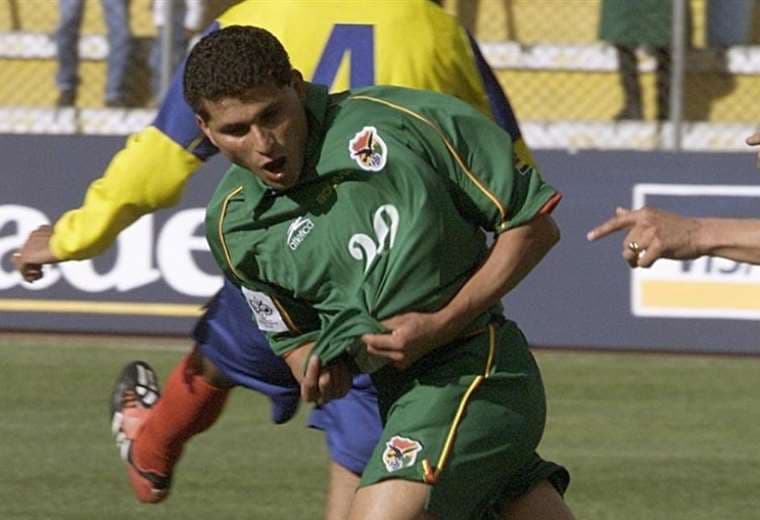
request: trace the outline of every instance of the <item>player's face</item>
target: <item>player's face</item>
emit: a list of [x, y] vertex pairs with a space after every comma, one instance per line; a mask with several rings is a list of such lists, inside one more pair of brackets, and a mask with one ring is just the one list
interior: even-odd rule
[[253, 88], [242, 98], [224, 98], [218, 102], [203, 101], [209, 118], [205, 121], [198, 116], [198, 123], [205, 134], [230, 161], [251, 171], [270, 187], [277, 189], [289, 188], [298, 182], [303, 165], [308, 128], [304, 105], [305, 87], [300, 73], [293, 71], [293, 78], [290, 84], [280, 87], [272, 83]]

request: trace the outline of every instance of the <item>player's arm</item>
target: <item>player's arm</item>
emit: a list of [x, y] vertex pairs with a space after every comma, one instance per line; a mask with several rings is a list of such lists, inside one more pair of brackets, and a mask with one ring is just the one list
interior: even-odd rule
[[[102, 176], [88, 187], [82, 205], [63, 214], [53, 226], [43, 226], [30, 235], [14, 257], [16, 266], [28, 282], [32, 281], [42, 274], [40, 266], [61, 261], [92, 258], [106, 250], [114, 241], [120, 232], [143, 215], [177, 203], [181, 196], [183, 187], [192, 174], [201, 165], [201, 160], [154, 127], [150, 127], [129, 138], [127, 146], [115, 156]], [[26, 273], [38, 273], [37, 277], [30, 277]]]
[[363, 339], [368, 346], [368, 352], [389, 359], [399, 367], [407, 366], [429, 351], [458, 337], [475, 319], [495, 304], [527, 275], [559, 239], [559, 230], [549, 215], [559, 200], [560, 194], [544, 182], [529, 157], [522, 157], [516, 151], [512, 137], [492, 122], [484, 119], [467, 107], [449, 106], [452, 117], [440, 116], [436, 122], [445, 132], [446, 146], [438, 157], [438, 164], [448, 164], [448, 176], [453, 196], [465, 218], [496, 234], [495, 242], [484, 262], [445, 307], [434, 313], [409, 313], [397, 316], [383, 322], [390, 334], [365, 335]]
[[[130, 137], [125, 147], [114, 156], [104, 173], [87, 188], [82, 205], [63, 214], [52, 228], [40, 229], [35, 237], [30, 236], [14, 257], [14, 263], [28, 281], [41, 277], [41, 265], [60, 261], [91, 258], [105, 251], [114, 241], [120, 232], [139, 218], [158, 209], [174, 205], [180, 200], [184, 187], [191, 176], [207, 158], [216, 153], [215, 149], [202, 139], [193, 114], [182, 95], [182, 67], [180, 67], [152, 125]], [[219, 25], [213, 24], [208, 31], [216, 30]]]
[[446, 306], [434, 313], [405, 313], [383, 321], [383, 325], [393, 332], [388, 334], [363, 335], [368, 353], [387, 358], [399, 368], [405, 368], [435, 348], [459, 337], [469, 324], [497, 303], [525, 277], [540, 261], [559, 239], [559, 230], [549, 214], [540, 214], [525, 224], [508, 230], [498, 235], [485, 261]]
[[[336, 357], [325, 363], [313, 350], [323, 330], [319, 326], [320, 321], [314, 309], [302, 302], [297, 303], [286, 297], [279, 297], [277, 301], [278, 312], [286, 312], [289, 316], [285, 321], [287, 328], [279, 332], [267, 333], [267, 337], [274, 352], [283, 358], [300, 386], [301, 400], [322, 404], [345, 395], [352, 386], [352, 372], [343, 355]], [[301, 321], [300, 325], [295, 325], [295, 320]]]
[[121, 231], [145, 214], [176, 204], [181, 198], [183, 188], [194, 171], [198, 169], [202, 161], [156, 127], [151, 126], [129, 138], [126, 146], [114, 157], [101, 178], [94, 181], [87, 189], [82, 205], [63, 214], [55, 224], [50, 242], [51, 253], [59, 260], [83, 259], [97, 256], [110, 246]]
[[454, 337], [476, 318], [497, 303], [529, 273], [558, 241], [560, 237], [558, 228], [549, 214], [539, 214], [524, 225], [509, 229], [498, 235], [485, 261], [448, 304], [434, 315], [436, 320], [444, 326], [445, 337]]

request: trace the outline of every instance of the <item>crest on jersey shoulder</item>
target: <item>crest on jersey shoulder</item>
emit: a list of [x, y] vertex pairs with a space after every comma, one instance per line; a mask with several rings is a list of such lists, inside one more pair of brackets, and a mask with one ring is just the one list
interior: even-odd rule
[[387, 148], [386, 144], [379, 134], [376, 128], [371, 126], [366, 126], [349, 141], [349, 151], [351, 159], [355, 160], [359, 166], [363, 170], [376, 172], [382, 170], [386, 164], [387, 156]]
[[423, 448], [421, 443], [415, 440], [396, 435], [390, 438], [386, 443], [386, 448], [383, 453], [382, 458], [387, 471], [392, 472], [414, 465], [418, 454]]

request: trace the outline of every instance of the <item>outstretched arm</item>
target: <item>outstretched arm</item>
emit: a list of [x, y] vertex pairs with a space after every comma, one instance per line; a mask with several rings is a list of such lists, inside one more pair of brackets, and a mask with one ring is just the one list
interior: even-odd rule
[[540, 214], [524, 225], [510, 229], [498, 235], [485, 261], [446, 306], [434, 313], [407, 313], [395, 316], [382, 323], [391, 333], [383, 334], [367, 334], [362, 337], [369, 353], [387, 358], [398, 368], [405, 368], [432, 350], [457, 338], [468, 325], [511, 290], [532, 270], [559, 239], [559, 230], [550, 215]]
[[718, 256], [738, 261], [760, 264], [760, 219], [691, 218], [654, 208], [646, 207], [638, 210], [629, 210], [622, 208], [617, 208], [615, 216], [590, 231], [587, 235], [588, 240], [594, 241], [619, 231], [627, 231], [622, 244], [622, 256], [631, 267], [650, 267], [658, 258], [681, 259], [692, 259], [701, 256]]
[[[681, 259], [691, 259], [703, 256], [716, 256], [742, 262], [760, 264], [760, 219], [691, 218], [654, 208], [646, 208], [631, 210], [617, 207], [615, 215], [587, 233], [588, 241], [594, 241], [619, 231], [627, 230], [622, 246], [622, 256], [631, 267], [650, 267], [658, 258]], [[744, 141], [752, 147], [760, 145], [760, 132], [756, 132]], [[760, 154], [758, 154], [758, 168], [760, 168]]]
[[[180, 73], [178, 72], [167, 95], [162, 102], [156, 120], [149, 126], [129, 138], [125, 147], [115, 155], [102, 175], [88, 186], [81, 206], [65, 212], [51, 228], [39, 229], [36, 236], [30, 236], [14, 257], [15, 264], [26, 280], [31, 281], [42, 276], [41, 265], [69, 260], [92, 258], [104, 252], [114, 241], [120, 232], [145, 214], [176, 204], [180, 199], [185, 186], [192, 175], [216, 150], [202, 139], [202, 134], [195, 121], [194, 114], [183, 98]], [[219, 26], [215, 23], [209, 28], [210, 32]], [[47, 241], [42, 240], [42, 234], [47, 234]]]
[[[130, 138], [127, 146], [114, 157], [104, 174], [88, 187], [82, 205], [63, 214], [53, 227], [39, 228], [36, 236], [30, 235], [15, 257], [17, 267], [22, 274], [29, 271], [41, 273], [41, 265], [67, 260], [91, 258], [104, 252], [113, 242], [121, 231], [143, 215], [177, 203], [181, 196], [183, 188], [193, 173], [202, 163], [199, 158], [156, 128], [151, 126]], [[44, 232], [48, 240], [41, 239]]]

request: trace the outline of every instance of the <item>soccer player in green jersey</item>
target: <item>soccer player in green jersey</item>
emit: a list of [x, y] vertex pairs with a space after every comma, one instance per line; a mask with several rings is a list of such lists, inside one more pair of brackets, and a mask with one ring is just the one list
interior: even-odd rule
[[[275, 36], [254, 27], [228, 27], [204, 38], [192, 51], [184, 72], [184, 94], [206, 136], [235, 164], [220, 183], [207, 210], [207, 233], [212, 252], [227, 276], [243, 287], [254, 318], [276, 352], [286, 358], [308, 401], [324, 402], [344, 394], [356, 369], [370, 372], [378, 392], [384, 431], [365, 472], [351, 508], [352, 519], [483, 518], [568, 519], [573, 517], [561, 498], [570, 478], [565, 468], [541, 459], [536, 452], [545, 424], [545, 397], [539, 371], [517, 326], [503, 316], [500, 301], [540, 260], [560, 237], [549, 214], [560, 195], [542, 180], [531, 159], [514, 146], [509, 135], [464, 102], [439, 94], [393, 87], [370, 87], [329, 96], [323, 87], [305, 83]], [[487, 246], [485, 230], [496, 234], [492, 247]]]

